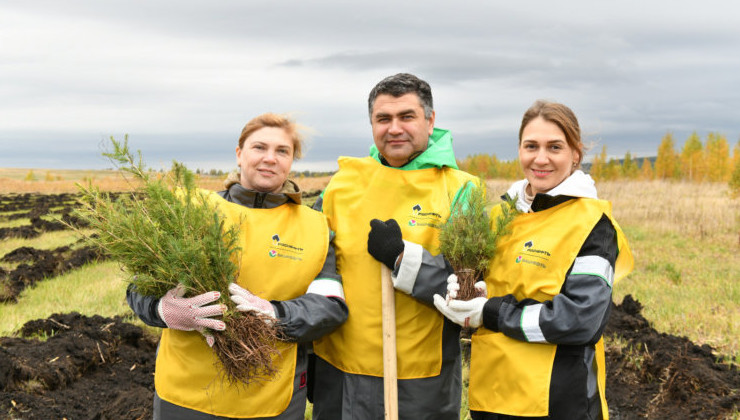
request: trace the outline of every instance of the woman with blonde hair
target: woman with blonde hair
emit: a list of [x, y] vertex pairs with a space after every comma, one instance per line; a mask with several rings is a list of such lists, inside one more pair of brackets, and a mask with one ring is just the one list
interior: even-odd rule
[[335, 271], [333, 248], [329, 246], [332, 237], [324, 215], [301, 204], [301, 192], [297, 184], [288, 179], [293, 161], [301, 156], [302, 140], [295, 123], [285, 116], [269, 113], [258, 116], [247, 123], [239, 138], [236, 155], [239, 173], [230, 175], [225, 184], [226, 190], [218, 192], [219, 208], [232, 219], [240, 221], [241, 260], [238, 279], [229, 286], [231, 297], [240, 311], [257, 311], [278, 327], [287, 342], [278, 344], [280, 355], [276, 360], [277, 374], [246, 385], [230, 383], [219, 370], [218, 360], [210, 347], [214, 343], [206, 329], [221, 330], [229, 328], [219, 317], [225, 309], [224, 304], [211, 304], [221, 297], [216, 291], [188, 298], [184, 297], [182, 288], [173, 289], [160, 299], [142, 295], [130, 287], [127, 293], [128, 304], [147, 325], [164, 328], [157, 353], [155, 376], [154, 419], [170, 419], [187, 420], [239, 418], [262, 419], [303, 420], [306, 406], [308, 351], [311, 342], [336, 328], [346, 320], [348, 313], [340, 277]]

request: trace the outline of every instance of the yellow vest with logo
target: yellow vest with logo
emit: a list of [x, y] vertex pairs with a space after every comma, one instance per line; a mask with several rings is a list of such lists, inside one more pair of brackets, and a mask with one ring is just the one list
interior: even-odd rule
[[[303, 205], [286, 204], [270, 209], [252, 209], [228, 202], [214, 193], [209, 198], [218, 205], [219, 211], [226, 216], [227, 224], [238, 224], [240, 231], [239, 244], [241, 248], [238, 279], [236, 283], [262, 298], [269, 300], [287, 300], [303, 295], [311, 282], [321, 270], [328, 248], [329, 233], [325, 216]], [[298, 346], [294, 343], [279, 342], [279, 355], [274, 361], [278, 369], [278, 374], [259, 383], [231, 385], [219, 370], [219, 361], [200, 333], [193, 331], [188, 332], [164, 328], [159, 346], [155, 372], [155, 388], [160, 398], [176, 405], [219, 416], [247, 418], [276, 416], [287, 408], [292, 396]], [[222, 296], [222, 301], [230, 297]]]
[[[511, 224], [511, 233], [499, 240], [486, 280], [488, 297], [512, 294], [519, 300], [530, 298], [541, 302], [551, 300], [560, 292], [568, 271], [585, 241], [604, 213], [609, 217], [617, 232], [619, 253], [615, 269], [615, 282], [631, 272], [633, 264], [632, 255], [622, 231], [611, 215], [611, 205], [608, 201], [581, 198], [571, 200], [546, 210], [518, 215]], [[557, 346], [553, 344], [523, 342], [481, 327], [472, 337], [469, 395], [469, 409], [515, 416], [547, 416], [551, 375]], [[605, 357], [602, 337], [596, 345], [597, 380], [604, 418], [609, 418], [605, 397]], [[495, 206], [490, 216], [493, 221], [498, 215], [500, 208]]]
[[[457, 192], [466, 182], [475, 179], [467, 173], [450, 168], [432, 168], [406, 171], [384, 166], [368, 156], [367, 158], [340, 158], [338, 170], [324, 192], [323, 210], [334, 233], [338, 271], [342, 276], [346, 302], [349, 308], [349, 316], [346, 322], [335, 331], [314, 343], [314, 353], [344, 372], [383, 377], [380, 263], [368, 253], [367, 242], [371, 219], [395, 219], [400, 225], [404, 239], [421, 245], [433, 254], [438, 254], [438, 228], [448, 217], [451, 203]], [[424, 305], [405, 293], [395, 291], [398, 367], [398, 379], [418, 378], [436, 376], [441, 372], [443, 317], [433, 306]]]

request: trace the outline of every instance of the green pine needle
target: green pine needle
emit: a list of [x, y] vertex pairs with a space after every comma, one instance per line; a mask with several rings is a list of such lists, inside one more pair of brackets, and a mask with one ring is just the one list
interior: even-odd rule
[[145, 169], [140, 150], [136, 160], [129, 149], [127, 137], [122, 143], [111, 138], [113, 151], [103, 154], [121, 170], [131, 175], [141, 184], [132, 195], [120, 195], [117, 199], [108, 194], [102, 193], [92, 185], [80, 186], [82, 209], [78, 212], [99, 234], [90, 239], [103, 249], [128, 272], [139, 293], [160, 297], [179, 283], [184, 284], [191, 295], [215, 290], [227, 293], [228, 284], [237, 278], [236, 256], [239, 250], [237, 245], [238, 233], [237, 227], [227, 229], [216, 209], [197, 188], [194, 174], [181, 163], [174, 162], [169, 173], [159, 174]]
[[509, 233], [509, 225], [518, 212], [515, 207], [516, 199], [506, 201], [502, 206], [501, 214], [492, 226], [488, 209], [489, 204], [483, 181], [481, 181], [469, 190], [466, 196], [454, 203], [450, 216], [445, 224], [440, 228], [440, 251], [447, 259], [455, 271], [470, 269], [474, 271], [474, 278], [479, 280], [484, 277], [488, 269], [490, 261], [496, 250], [496, 243], [499, 238]]

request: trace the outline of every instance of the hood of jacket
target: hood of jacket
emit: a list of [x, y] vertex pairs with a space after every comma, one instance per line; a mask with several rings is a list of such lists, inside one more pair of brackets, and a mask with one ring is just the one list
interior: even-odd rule
[[[529, 182], [525, 179], [513, 183], [506, 194], [510, 197], [517, 197], [517, 209], [523, 212], [529, 212], [532, 207], [536, 207], [535, 204], [539, 196], [544, 195], [552, 197], [566, 197], [597, 198], [597, 192], [594, 181], [589, 175], [580, 170], [576, 170], [571, 175], [558, 185], [546, 193], [540, 193], [536, 195], [532, 204], [527, 203], [525, 199], [525, 190]], [[541, 200], [547, 198], [542, 196]]]
[[229, 195], [230, 201], [251, 207], [257, 196], [262, 196], [261, 203], [262, 201], [267, 205], [264, 207], [275, 207], [290, 201], [300, 205], [302, 193], [299, 186], [293, 181], [289, 179], [285, 181], [280, 191], [276, 193], [265, 193], [245, 188], [240, 183], [240, 177], [238, 173], [232, 171], [224, 181], [224, 186], [226, 190], [222, 196]]
[[[434, 128], [433, 132], [428, 141], [427, 149], [411, 161], [397, 169], [406, 170], [414, 170], [432, 168], [450, 167], [456, 169], [458, 169], [452, 145], [452, 137], [449, 130]], [[370, 156], [382, 164], [381, 156], [377, 147], [373, 144], [370, 148]]]

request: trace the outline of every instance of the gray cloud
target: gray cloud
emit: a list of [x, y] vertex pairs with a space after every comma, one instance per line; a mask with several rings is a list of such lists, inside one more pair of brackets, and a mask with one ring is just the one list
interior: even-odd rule
[[266, 2], [174, 0], [115, 2], [39, 0], [35, 2], [0, 2], [0, 38], [0, 167], [105, 167], [97, 145], [110, 135], [130, 134], [131, 143], [153, 163], [181, 160], [195, 167], [232, 168], [234, 143], [242, 126], [250, 117], [266, 111], [291, 112], [298, 121], [314, 129], [306, 157], [297, 166], [309, 167], [335, 161], [338, 155], [365, 155], [371, 142], [365, 102], [368, 90], [381, 78], [400, 71], [414, 72], [433, 84], [438, 125], [452, 130], [458, 155], [493, 153], [506, 160], [515, 157], [516, 135], [522, 112], [538, 97], [565, 102], [577, 112], [587, 139], [608, 147], [609, 154], [654, 154], [662, 136], [670, 130], [679, 146], [694, 130], [702, 136], [713, 130], [724, 134], [733, 145], [740, 135], [740, 121], [736, 117], [740, 102], [740, 57], [735, 50], [740, 43], [740, 5], [714, 0], [701, 2], [629, 1], [607, 6], [583, 0], [559, 4], [544, 1], [504, 4], [480, 1], [444, 2], [437, 0], [425, 2], [422, 7], [381, 0], [366, 4], [326, 0], [315, 2], [281, 1]]

